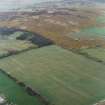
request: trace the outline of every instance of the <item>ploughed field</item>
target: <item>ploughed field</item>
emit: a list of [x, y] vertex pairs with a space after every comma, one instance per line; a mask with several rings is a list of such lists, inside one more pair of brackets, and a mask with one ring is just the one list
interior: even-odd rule
[[[28, 94], [25, 90], [25, 89], [21, 87], [6, 75], [2, 72], [0, 70], [0, 97], [3, 97], [5, 99], [6, 103], [4, 104], [0, 104], [1, 105], [42, 105], [44, 104], [40, 102], [37, 97], [35, 97], [28, 95]], [[1, 99], [0, 101], [1, 103]], [[7, 103], [9, 104], [6, 104]]]
[[105, 87], [105, 67], [104, 65], [91, 60], [84, 57], [84, 56], [76, 54], [61, 48], [54, 45], [37, 49], [33, 49], [29, 51], [16, 55], [11, 56], [0, 60], [0, 68], [1, 68], [7, 73], [8, 73], [19, 80], [32, 87], [36, 92], [40, 93], [40, 95], [45, 97], [49, 102], [50, 104], [55, 105], [92, 105], [100, 101], [105, 99], [105, 91], [104, 93]]

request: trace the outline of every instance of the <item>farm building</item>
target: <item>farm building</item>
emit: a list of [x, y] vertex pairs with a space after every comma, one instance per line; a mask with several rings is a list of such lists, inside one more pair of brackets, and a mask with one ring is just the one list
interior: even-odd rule
[[1, 95], [0, 97], [0, 105], [2, 105], [6, 103], [6, 101]]

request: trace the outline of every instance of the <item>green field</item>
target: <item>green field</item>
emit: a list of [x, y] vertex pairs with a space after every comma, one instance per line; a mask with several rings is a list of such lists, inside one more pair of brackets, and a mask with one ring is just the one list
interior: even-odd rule
[[105, 27], [91, 27], [84, 29], [79, 32], [73, 34], [72, 37], [79, 38], [105, 38]]
[[19, 80], [24, 82], [28, 85], [32, 86], [32, 88], [38, 91], [41, 95], [46, 97], [49, 101], [51, 104], [58, 105], [92, 105], [97, 102], [101, 100], [105, 99], [105, 66], [91, 60], [87, 59], [80, 55], [78, 55], [53, 45], [54, 46], [45, 47], [37, 49], [32, 50], [18, 55], [14, 55], [10, 57], [0, 60], [0, 68], [1, 68], [8, 73], [15, 77]]
[[46, 46], [53, 44], [54, 43], [50, 40], [36, 33], [34, 33], [22, 30], [17, 30], [13, 28], [0, 28], [0, 57], [4, 57], [3, 56], [13, 53], [12, 54], [15, 52], [19, 52], [23, 51], [27, 49], [36, 48]]
[[29, 42], [25, 41], [13, 40], [0, 40], [0, 55], [8, 53], [10, 51], [21, 51], [33, 46], [38, 47], [34, 45]]
[[84, 49], [80, 50], [82, 52], [89, 55], [91, 57], [96, 58], [101, 61], [105, 62], [105, 48], [92, 48], [88, 49]]
[[[10, 105], [43, 105], [38, 99], [37, 97], [33, 97], [28, 95], [25, 90], [26, 89], [22, 88], [19, 86], [12, 80], [0, 71], [0, 96], [6, 97], [6, 99], [9, 104]], [[11, 103], [13, 104], [10, 104]]]
[[9, 52], [16, 51], [21, 51], [27, 49], [31, 47], [37, 47], [37, 45], [31, 43], [31, 42], [23, 40], [17, 40], [16, 37], [21, 36], [19, 35], [23, 34], [23, 32], [17, 31], [12, 34], [8, 35], [2, 34], [4, 35], [0, 34], [0, 56], [5, 55], [3, 54], [8, 54]]
[[105, 23], [105, 14], [103, 14], [96, 19], [98, 23]]
[[[92, 38], [90, 39], [95, 38], [105, 38], [105, 23], [104, 25], [105, 21], [105, 15], [100, 15], [102, 16], [98, 16], [96, 19], [96, 24], [98, 25], [94, 26], [87, 27], [85, 28], [80, 30], [80, 32], [73, 33], [72, 36], [72, 37], [77, 38]], [[101, 28], [99, 25], [103, 24], [104, 24]]]

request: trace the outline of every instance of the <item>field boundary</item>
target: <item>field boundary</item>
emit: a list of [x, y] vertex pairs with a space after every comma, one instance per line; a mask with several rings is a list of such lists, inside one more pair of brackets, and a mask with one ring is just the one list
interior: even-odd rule
[[35, 47], [30, 47], [26, 49], [19, 51], [18, 51], [11, 53], [4, 54], [0, 56], [0, 60], [8, 57], [16, 55], [30, 51], [34, 49], [37, 49], [49, 46], [52, 46], [53, 44], [52, 45], [48, 45], [40, 47], [37, 47], [33, 46]]
[[26, 92], [31, 96], [36, 96], [39, 100], [41, 102], [45, 105], [51, 105], [47, 99], [45, 98], [47, 97], [42, 96], [39, 92], [31, 87], [32, 86], [27, 85], [23, 82], [16, 79], [15, 77], [11, 76], [11, 75], [0, 68], [0, 72], [1, 72], [5, 75], [7, 76], [14, 81], [20, 86], [25, 89]]
[[2, 59], [10, 56], [17, 55], [21, 53], [23, 53], [30, 50], [40, 48], [38, 47], [29, 47], [29, 48], [19, 51], [7, 53], [8, 54], [2, 54], [0, 57], [0, 59]]
[[78, 54], [86, 58], [99, 63], [105, 65], [105, 62], [100, 59], [99, 59], [95, 57], [90, 56], [88, 53], [85, 53], [78, 50], [76, 50], [70, 49], [72, 50], [68, 50], [76, 54]]

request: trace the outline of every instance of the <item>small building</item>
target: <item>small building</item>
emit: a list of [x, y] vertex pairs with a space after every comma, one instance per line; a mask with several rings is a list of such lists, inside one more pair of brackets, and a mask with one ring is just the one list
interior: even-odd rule
[[7, 103], [6, 102], [5, 98], [4, 98], [0, 96], [0, 105]]

